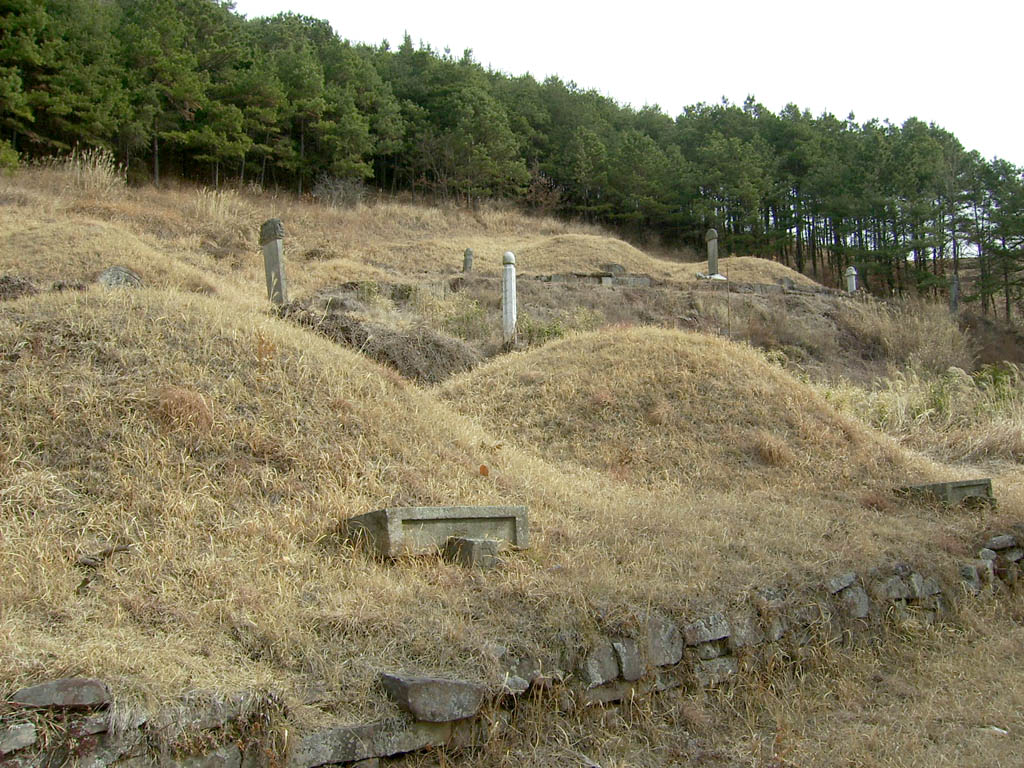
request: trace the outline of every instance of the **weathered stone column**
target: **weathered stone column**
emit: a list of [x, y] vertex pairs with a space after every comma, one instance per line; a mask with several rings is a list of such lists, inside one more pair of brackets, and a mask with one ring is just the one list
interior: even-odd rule
[[847, 290], [851, 294], [857, 292], [857, 271], [855, 267], [851, 265], [845, 271]]
[[506, 348], [510, 348], [514, 346], [516, 338], [517, 311], [515, 255], [510, 251], [505, 253], [503, 259], [502, 296], [501, 300], [502, 310], [503, 341]]
[[466, 248], [464, 254], [463, 273], [467, 273], [471, 272], [473, 264], [473, 258], [474, 256], [472, 248]]
[[718, 234], [716, 229], [712, 228], [706, 231], [705, 237], [707, 246], [708, 260], [708, 275], [712, 276], [719, 273], [718, 264]]
[[960, 287], [960, 282], [959, 275], [955, 273], [952, 278], [950, 287], [949, 300], [949, 305], [951, 314], [957, 314], [959, 309]]
[[279, 305], [287, 303], [287, 290], [283, 250], [284, 227], [280, 219], [275, 218], [267, 220], [260, 228], [260, 242], [263, 250], [268, 297], [272, 302]]

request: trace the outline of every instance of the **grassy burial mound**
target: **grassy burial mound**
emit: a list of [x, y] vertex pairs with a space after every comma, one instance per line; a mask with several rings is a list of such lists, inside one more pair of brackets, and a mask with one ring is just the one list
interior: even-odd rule
[[[778, 262], [767, 259], [749, 256], [734, 256], [719, 259], [719, 273], [735, 283], [769, 284], [774, 285], [791, 281], [797, 288], [821, 288], [822, 286], [811, 278]], [[708, 274], [708, 261], [692, 264], [687, 264], [682, 279], [697, 280], [696, 273]]]
[[501, 437], [522, 446], [533, 446], [544, 457], [597, 469], [618, 480], [649, 486], [669, 485], [722, 491], [783, 486], [797, 493], [802, 489], [886, 489], [907, 479], [911, 468], [905, 455], [890, 442], [834, 410], [813, 389], [768, 362], [754, 349], [709, 335], [651, 328], [608, 329], [566, 338], [523, 354], [503, 357], [446, 383], [441, 391], [454, 406], [477, 419]]

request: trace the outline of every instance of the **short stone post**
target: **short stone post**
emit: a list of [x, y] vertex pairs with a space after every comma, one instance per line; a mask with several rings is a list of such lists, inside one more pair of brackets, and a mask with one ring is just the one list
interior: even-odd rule
[[467, 273], [471, 272], [473, 264], [473, 258], [474, 256], [472, 248], [466, 248], [464, 254], [463, 273]]
[[283, 248], [284, 227], [280, 219], [275, 218], [267, 220], [260, 228], [260, 241], [264, 256], [268, 298], [274, 303], [280, 305], [287, 302], [287, 292]]
[[960, 283], [959, 275], [955, 272], [951, 281], [949, 299], [949, 305], [951, 314], [957, 314], [959, 309]]
[[851, 294], [857, 292], [857, 271], [855, 267], [851, 265], [846, 269], [845, 274], [847, 287], [847, 291]]
[[705, 237], [707, 246], [708, 260], [708, 275], [712, 276], [719, 273], [718, 264], [718, 234], [716, 229], [712, 228], [707, 230]]
[[501, 303], [502, 313], [503, 341], [505, 348], [509, 349], [514, 346], [516, 338], [517, 309], [516, 296], [516, 281], [515, 254], [509, 251], [504, 253], [503, 262], [502, 291]]

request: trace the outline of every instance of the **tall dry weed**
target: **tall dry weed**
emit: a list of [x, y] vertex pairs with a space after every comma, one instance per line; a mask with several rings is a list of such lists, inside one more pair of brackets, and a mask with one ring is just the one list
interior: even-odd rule
[[82, 150], [76, 149], [67, 155], [52, 157], [41, 160], [37, 166], [62, 180], [65, 191], [83, 192], [98, 195], [110, 195], [126, 187], [126, 168], [118, 162], [110, 151], [100, 148]]

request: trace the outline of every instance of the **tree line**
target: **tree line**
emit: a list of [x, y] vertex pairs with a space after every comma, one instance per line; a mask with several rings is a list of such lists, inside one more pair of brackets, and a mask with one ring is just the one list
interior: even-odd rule
[[404, 39], [399, 46], [350, 44], [322, 20], [289, 13], [248, 20], [218, 0], [6, 0], [0, 21], [0, 149], [31, 158], [87, 147], [105, 147], [140, 176], [157, 183], [169, 173], [216, 186], [229, 182], [284, 187], [306, 194], [323, 180], [473, 203], [486, 198], [513, 199], [532, 209], [609, 225], [628, 236], [702, 248], [704, 230], [717, 227], [726, 251], [763, 256], [837, 283], [847, 266], [856, 265], [869, 289], [879, 293], [946, 290], [952, 276], [969, 264], [974, 277], [969, 298], [1010, 318], [1024, 294], [1019, 274], [1024, 253], [1024, 176], [1020, 167], [966, 150], [951, 132], [912, 117], [901, 125], [812, 114], [792, 104], [775, 114], [754, 100], [693, 105], [673, 119], [655, 105], [636, 109], [552, 76], [543, 81], [485, 69], [466, 51], [459, 57]]

